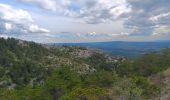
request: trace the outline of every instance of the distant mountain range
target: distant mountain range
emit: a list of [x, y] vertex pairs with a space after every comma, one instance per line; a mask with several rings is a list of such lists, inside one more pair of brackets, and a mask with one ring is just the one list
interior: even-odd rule
[[87, 43], [50, 43], [50, 45], [57, 45], [74, 46], [80, 46], [92, 48], [95, 48], [103, 50], [105, 52], [110, 53], [114, 55], [118, 55], [123, 56], [130, 58], [134, 58], [143, 54], [152, 52], [156, 52], [162, 49], [166, 48], [170, 48], [170, 41], [163, 41], [147, 42], [129, 42], [117, 41], [113, 41], [111, 42], [103, 42]]

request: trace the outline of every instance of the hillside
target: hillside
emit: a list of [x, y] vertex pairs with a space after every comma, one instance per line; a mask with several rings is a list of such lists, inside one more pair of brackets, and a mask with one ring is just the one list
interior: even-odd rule
[[166, 88], [169, 88], [169, 83], [170, 53], [170, 49], [165, 49], [159, 52], [146, 54], [136, 59], [132, 60], [127, 59], [122, 56], [115, 56], [105, 53], [100, 50], [96, 49], [92, 49], [84, 47], [66, 46], [54, 46], [43, 44], [37, 44], [37, 43], [18, 40], [12, 38], [6, 39], [0, 38], [0, 100], [146, 100], [150, 99], [153, 100], [163, 98], [167, 100], [170, 98], [169, 90]]
[[170, 41], [161, 41], [145, 42], [132, 42], [124, 41], [126, 42], [120, 41], [114, 41], [110, 42], [100, 42], [84, 43], [55, 43], [53, 44], [52, 42], [52, 45], [59, 45], [76, 46], [82, 46], [86, 47], [99, 49], [104, 51], [105, 52], [115, 55], [126, 56], [124, 57], [131, 58], [135, 58], [140, 56], [146, 53], [156, 52], [161, 50], [165, 48], [170, 48]]

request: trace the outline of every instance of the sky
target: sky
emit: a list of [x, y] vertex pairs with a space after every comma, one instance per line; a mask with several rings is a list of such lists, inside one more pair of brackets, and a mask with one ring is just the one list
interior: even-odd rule
[[43, 43], [50, 43], [52, 42], [61, 43], [90, 42], [115, 41], [147, 41], [166, 40], [170, 40], [170, 0], [0, 0], [0, 36], [5, 38], [12, 37], [24, 40], [33, 41]]

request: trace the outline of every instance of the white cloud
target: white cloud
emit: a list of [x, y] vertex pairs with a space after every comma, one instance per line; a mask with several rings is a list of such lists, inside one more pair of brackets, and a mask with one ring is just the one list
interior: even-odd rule
[[5, 23], [5, 26], [6, 30], [11, 30], [12, 28], [12, 24], [8, 23]]
[[[62, 37], [70, 39], [76, 37], [76, 39], [81, 38], [85, 38], [90, 41], [89, 37], [90, 38], [96, 39], [103, 38], [109, 38], [122, 36], [126, 36], [129, 34], [122, 34], [121, 31], [125, 31], [123, 28], [122, 23], [122, 19], [126, 18], [126, 14], [131, 12], [131, 7], [126, 0], [77, 0], [17, 0], [23, 2], [21, 3], [29, 4], [49, 11], [49, 10], [58, 14], [59, 11], [61, 17], [64, 17], [68, 19], [71, 19], [71, 23], [69, 23], [69, 24], [65, 21], [60, 23], [60, 24], [61, 25], [56, 28], [54, 27], [54, 32], [58, 33], [58, 36], [60, 36], [60, 32], [65, 31], [67, 31], [73, 34], [66, 34], [62, 33]], [[70, 26], [69, 28], [67, 27], [62, 28], [63, 23], [67, 23], [68, 24], [64, 24], [64, 26]], [[91, 24], [96, 24], [96, 26], [95, 26]], [[61, 15], [62, 13], [64, 15], [62, 16]], [[50, 27], [53, 27], [51, 24]], [[114, 35], [110, 35], [112, 33]], [[49, 22], [52, 23], [52, 22], [53, 21]], [[57, 28], [60, 27], [61, 27], [61, 28]], [[113, 33], [118, 33], [116, 34]]]
[[3, 34], [14, 35], [18, 34], [31, 33], [45, 33], [50, 32], [47, 29], [41, 28], [39, 26], [35, 24], [30, 14], [26, 11], [21, 9], [17, 9], [10, 6], [6, 4], [1, 4], [0, 2], [0, 33]]
[[121, 32], [120, 35], [125, 36], [129, 36], [131, 34], [126, 32]]
[[33, 19], [32, 19], [30, 14], [28, 12], [21, 9], [15, 9], [8, 5], [4, 4], [0, 4], [0, 9], [1, 19], [8, 21], [11, 21], [15, 23], [20, 23], [29, 22], [29, 23], [33, 22]]
[[122, 32], [121, 33], [117, 33], [107, 34], [108, 36], [113, 37], [125, 37], [130, 35], [130, 33]]
[[29, 30], [30, 32], [34, 33], [38, 32], [41, 33], [45, 32], [43, 33], [49, 33], [50, 31], [46, 29], [38, 27], [37, 25], [32, 25], [34, 24], [30, 25]]
[[38, 6], [39, 7], [45, 9], [63, 13], [63, 15], [75, 18], [78, 18], [82, 19], [86, 22], [91, 24], [102, 23], [109, 21], [115, 20], [120, 18], [125, 14], [131, 12], [131, 8], [129, 4], [125, 1], [127, 0], [91, 0], [17, 0], [26, 3], [27, 3]]
[[127, 4], [126, 0], [115, 0], [114, 2], [111, 0], [100, 0], [98, 1], [99, 3], [99, 7], [100, 5], [102, 9], [107, 9], [111, 15], [113, 15], [114, 18], [117, 18], [123, 14], [131, 12], [131, 8], [129, 4], [128, 6], [128, 2]]
[[[110, 37], [108, 38], [122, 37], [126, 37], [132, 34], [126, 32], [116, 33], [104, 33], [92, 32], [88, 32], [86, 33], [76, 33], [75, 36], [77, 36], [79, 38], [93, 38], [93, 39], [97, 38], [101, 38], [104, 37], [102, 38]], [[70, 34], [72, 33], [68, 34], [69, 35], [73, 36], [75, 34]]]
[[95, 32], [90, 32], [86, 35], [92, 36], [96, 36], [98, 34]]
[[162, 13], [158, 15], [150, 17], [150, 20], [154, 22], [156, 22], [160, 19], [165, 17], [170, 16], [170, 12], [166, 13]]
[[68, 5], [70, 4], [70, 0], [17, 0], [19, 1], [31, 4], [45, 9], [55, 11], [60, 10], [61, 12], [62, 8], [63, 8]]
[[154, 30], [152, 34], [153, 36], [157, 36], [166, 35], [170, 33], [170, 26], [158, 25], [154, 28]]
[[[131, 35], [146, 36], [161, 35], [159, 34], [164, 35], [165, 33], [168, 34], [170, 33], [167, 31], [168, 30], [162, 27], [166, 26], [170, 26], [170, 11], [169, 13], [170, 5], [169, 7], [170, 1], [166, 0], [127, 0], [127, 1], [131, 6], [131, 13], [128, 14], [129, 18], [126, 20], [125, 21], [124, 26], [127, 28], [132, 30], [132, 31]], [[157, 27], [158, 26], [160, 27]]]
[[[66, 38], [64, 39], [68, 38], [81, 37], [92, 38], [96, 39], [100, 37], [100, 38], [111, 37], [121, 37], [126, 38], [131, 37], [135, 37], [143, 39], [158, 35], [170, 34], [169, 28], [170, 24], [170, 0], [17, 0], [26, 4], [30, 4], [40, 8], [52, 11], [52, 16], [55, 18], [51, 19], [51, 15], [46, 14], [47, 18], [42, 18], [45, 15], [37, 14], [37, 15], [41, 18], [39, 23], [44, 23], [46, 24], [47, 27], [52, 27], [55, 33], [59, 33], [65, 31], [72, 33], [73, 34], [66, 34], [60, 35]], [[34, 24], [28, 26], [25, 31], [33, 32], [38, 31], [43, 31], [48, 32], [48, 30], [45, 30], [39, 27]], [[56, 20], [58, 16], [67, 19], [63, 21]], [[57, 14], [54, 17], [53, 14]], [[12, 28], [14, 27], [12, 22]], [[95, 23], [97, 25], [91, 25]], [[49, 35], [52, 37], [54, 35]], [[47, 21], [44, 22], [44, 19]], [[27, 21], [32, 23], [31, 21]]]

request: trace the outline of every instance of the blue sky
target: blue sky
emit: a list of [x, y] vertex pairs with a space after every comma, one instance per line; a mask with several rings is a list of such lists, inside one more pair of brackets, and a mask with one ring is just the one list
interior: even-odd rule
[[113, 41], [145, 41], [166, 40], [170, 40], [170, 0], [109, 0], [0, 0], [0, 36], [5, 38], [9, 37], [13, 37], [25, 40], [29, 40], [37, 42], [45, 43], [50, 42], [90, 42]]

